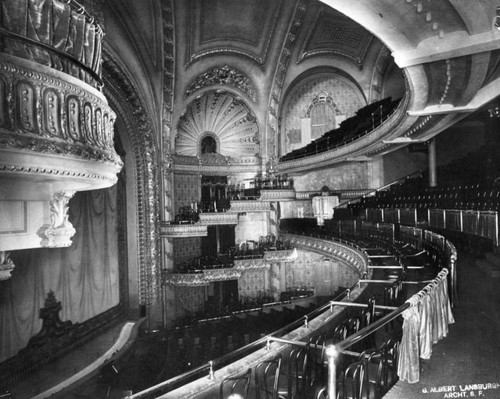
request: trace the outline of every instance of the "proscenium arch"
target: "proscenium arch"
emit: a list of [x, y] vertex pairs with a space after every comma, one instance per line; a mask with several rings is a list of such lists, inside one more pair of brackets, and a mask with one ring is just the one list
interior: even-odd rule
[[[158, 156], [154, 140], [151, 134], [152, 124], [130, 80], [125, 72], [109, 55], [105, 54], [105, 61], [103, 65], [103, 71], [104, 91], [111, 108], [115, 111], [117, 118], [115, 125], [114, 134], [119, 134], [126, 152], [125, 163], [126, 170], [127, 236], [128, 310], [129, 317], [134, 318], [143, 316], [141, 307], [149, 304], [155, 301], [158, 293], [160, 262], [157, 258], [158, 250], [159, 225], [156, 221], [158, 213], [157, 204], [158, 193], [156, 160]], [[126, 87], [126, 93], [119, 91], [119, 87]], [[135, 93], [132, 98], [129, 93]]]

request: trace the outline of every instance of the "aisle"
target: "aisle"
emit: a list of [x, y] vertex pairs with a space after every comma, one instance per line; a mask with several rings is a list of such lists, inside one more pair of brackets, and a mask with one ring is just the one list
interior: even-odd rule
[[450, 334], [433, 346], [433, 352], [430, 360], [421, 364], [420, 382], [413, 384], [400, 381], [385, 395], [383, 399], [412, 399], [423, 398], [432, 399], [455, 398], [500, 398], [500, 278], [494, 277], [477, 267], [474, 257], [465, 253], [460, 253], [458, 257], [458, 271], [459, 303], [454, 309], [455, 324], [450, 325]]

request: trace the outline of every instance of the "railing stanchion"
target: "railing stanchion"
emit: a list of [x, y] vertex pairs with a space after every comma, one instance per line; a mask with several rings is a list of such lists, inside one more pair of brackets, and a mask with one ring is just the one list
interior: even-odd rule
[[335, 345], [331, 345], [326, 348], [325, 353], [327, 357], [328, 371], [328, 386], [327, 384], [328, 392], [328, 398], [334, 399], [337, 397], [336, 388], [336, 359], [338, 355], [338, 352]]

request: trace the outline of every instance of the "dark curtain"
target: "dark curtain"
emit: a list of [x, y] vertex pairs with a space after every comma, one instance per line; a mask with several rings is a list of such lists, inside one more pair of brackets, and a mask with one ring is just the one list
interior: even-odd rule
[[1, 327], [0, 342], [0, 362], [11, 357], [24, 347], [32, 336], [38, 333], [42, 324], [39, 318], [39, 310], [44, 307], [45, 299], [49, 290], [53, 291], [57, 300], [62, 302], [61, 319], [81, 323], [119, 304], [118, 238], [117, 233], [116, 203], [116, 186], [109, 189], [76, 193], [69, 203], [69, 219], [76, 230], [72, 246], [66, 248], [22, 250], [12, 252], [11, 257], [16, 266], [13, 272], [11, 279], [0, 283], [0, 323]]

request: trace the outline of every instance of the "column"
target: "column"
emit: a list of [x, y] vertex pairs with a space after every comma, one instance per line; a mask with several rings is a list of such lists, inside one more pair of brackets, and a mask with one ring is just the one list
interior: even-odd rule
[[436, 187], [437, 185], [437, 181], [436, 158], [436, 149], [435, 140], [434, 138], [428, 141], [428, 159], [429, 181], [429, 187]]

